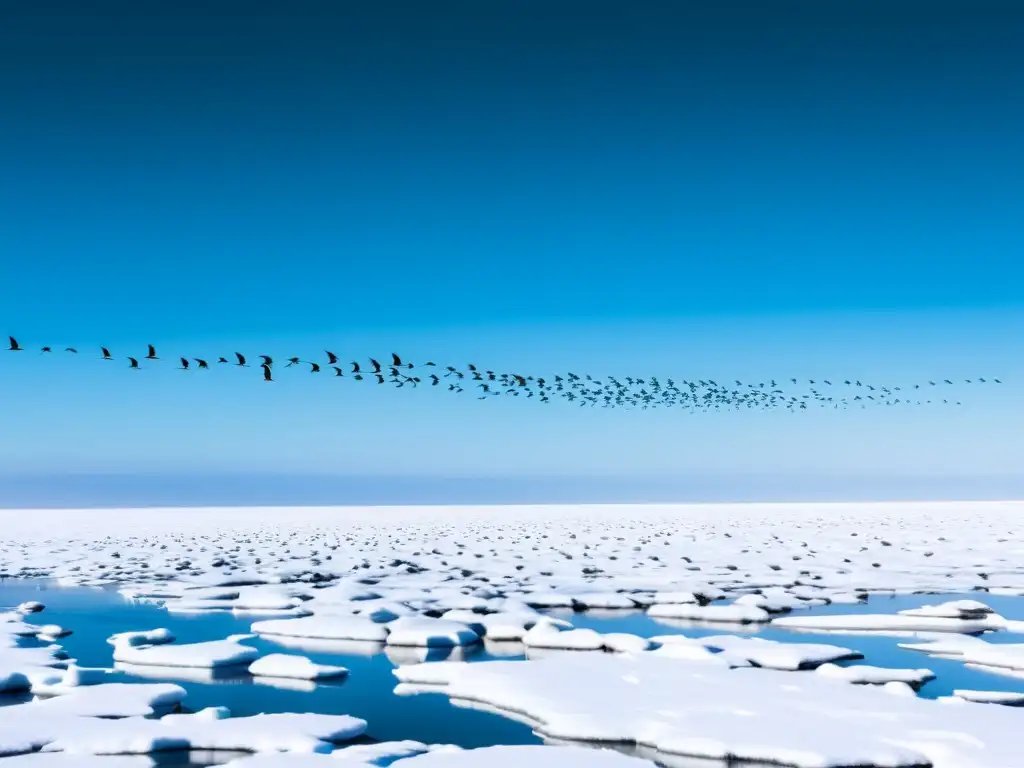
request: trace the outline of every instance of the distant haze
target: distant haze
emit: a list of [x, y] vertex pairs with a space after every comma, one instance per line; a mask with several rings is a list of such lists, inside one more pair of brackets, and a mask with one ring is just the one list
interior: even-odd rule
[[816, 477], [729, 475], [634, 477], [476, 477], [354, 476], [262, 474], [186, 475], [156, 474], [114, 475], [34, 475], [0, 476], [0, 508], [98, 508], [107, 507], [377, 505], [588, 503], [945, 500], [1003, 500], [1024, 498], [1024, 475], [956, 477], [890, 476], [883, 477], [821, 476]]

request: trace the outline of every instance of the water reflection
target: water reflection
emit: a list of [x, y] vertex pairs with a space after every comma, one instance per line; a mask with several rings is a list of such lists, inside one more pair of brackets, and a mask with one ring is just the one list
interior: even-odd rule
[[384, 642], [352, 640], [344, 640], [294, 637], [267, 635], [260, 635], [261, 639], [269, 643], [286, 648], [312, 653], [347, 656], [370, 657], [384, 653], [386, 646]]
[[395, 666], [442, 661], [466, 661], [475, 656], [479, 656], [484, 649], [479, 643], [466, 647], [459, 646], [439, 647], [386, 646], [384, 653]]

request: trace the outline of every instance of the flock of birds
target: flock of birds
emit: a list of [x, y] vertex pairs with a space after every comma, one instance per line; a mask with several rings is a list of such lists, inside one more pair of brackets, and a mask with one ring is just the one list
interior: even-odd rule
[[[560, 398], [583, 407], [626, 408], [648, 409], [662, 407], [705, 412], [735, 409], [785, 410], [796, 411], [817, 407], [839, 409], [908, 405], [962, 405], [961, 401], [952, 396], [954, 381], [949, 378], [901, 387], [870, 384], [858, 380], [796, 379], [722, 383], [709, 379], [662, 379], [652, 376], [605, 376], [600, 378], [571, 372], [545, 377], [487, 370], [472, 363], [459, 367], [428, 361], [417, 365], [392, 352], [390, 362], [369, 358], [366, 362], [352, 361], [347, 372], [337, 354], [325, 349], [322, 363], [290, 356], [282, 367], [309, 366], [309, 373], [333, 372], [333, 376], [397, 387], [442, 386], [456, 395], [472, 388], [480, 401], [500, 396], [535, 398], [544, 403]], [[245, 355], [236, 351], [232, 356], [212, 358], [179, 357], [179, 371], [208, 370], [213, 365], [229, 365], [243, 369], [251, 367]], [[154, 345], [148, 344], [145, 355], [125, 356], [130, 369], [143, 370], [142, 361], [161, 361]], [[275, 361], [270, 355], [260, 354], [258, 366], [265, 382], [274, 382]], [[1003, 384], [1001, 379], [980, 377], [962, 380], [967, 385]], [[8, 352], [26, 352], [15, 337], [10, 335]], [[100, 347], [100, 360], [112, 362], [116, 359], [108, 347]], [[42, 346], [39, 354], [54, 354], [54, 347]], [[77, 356], [78, 349], [67, 346], [62, 352]], [[798, 394], [782, 387], [802, 387]]]

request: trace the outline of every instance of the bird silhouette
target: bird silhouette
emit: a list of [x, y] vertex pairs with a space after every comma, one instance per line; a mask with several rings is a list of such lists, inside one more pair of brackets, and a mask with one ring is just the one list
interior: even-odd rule
[[320, 366], [318, 363], [312, 362], [310, 363], [311, 367], [311, 373], [315, 373], [320, 372]]
[[217, 362], [219, 363], [217, 364], [227, 364], [228, 362], [227, 358], [223, 357], [219, 357]]
[[339, 366], [332, 366], [336, 373], [336, 377], [344, 376], [344, 374], [342, 370]]
[[329, 350], [325, 350], [328, 357], [328, 361], [329, 365], [335, 365], [338, 361], [338, 356]]
[[178, 369], [187, 371], [189, 368], [189, 360], [184, 357], [180, 357], [181, 367]]
[[52, 348], [49, 346], [43, 346], [41, 349], [40, 354], [44, 354], [52, 352]]
[[9, 336], [9, 346], [8, 351], [23, 351], [23, 348], [19, 344], [17, 340], [13, 336]]
[[145, 359], [154, 360], [159, 360], [156, 354], [156, 351], [154, 345], [150, 344], [148, 346], [148, 353]]
[[67, 353], [78, 354], [78, 350], [72, 347], [68, 347], [63, 350]]
[[369, 358], [370, 362], [373, 369], [372, 373], [377, 374], [381, 372], [382, 368], [381, 364], [373, 358]]
[[200, 369], [208, 369], [209, 366], [207, 361], [203, 359], [198, 358], [194, 358], [195, 361]]
[[260, 366], [263, 371], [263, 380], [266, 382], [273, 382], [271, 366], [265, 363]]
[[130, 357], [126, 358], [131, 362], [129, 367], [133, 369], [140, 370], [139, 362], [136, 358], [128, 356]]
[[248, 367], [245, 356], [240, 353], [236, 352], [235, 355], [237, 359], [236, 366], [241, 367]]
[[274, 365], [273, 364], [273, 360], [271, 356], [262, 354], [258, 356], [263, 360], [263, 364], [270, 366]]
[[300, 357], [293, 357], [288, 359], [288, 362], [285, 367], [291, 367], [298, 364], [300, 361]]
[[113, 360], [112, 356], [108, 348], [102, 346], [101, 349], [102, 359], [107, 360]]

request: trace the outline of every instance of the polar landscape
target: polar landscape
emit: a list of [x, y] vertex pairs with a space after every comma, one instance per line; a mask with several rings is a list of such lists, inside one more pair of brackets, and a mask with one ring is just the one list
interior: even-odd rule
[[[1024, 686], [1024, 502], [947, 503], [345, 508], [0, 510], [0, 766], [159, 766], [168, 754], [191, 754], [191, 765], [271, 766], [346, 765], [457, 768], [464, 766], [666, 766], [783, 765], [801, 768], [1019, 768]], [[236, 711], [241, 699], [193, 701], [192, 691], [213, 680], [247, 680], [247, 691], [287, 691], [299, 697], [323, 688], [334, 699], [365, 675], [360, 659], [386, 660], [392, 700], [450, 701], [441, 718], [463, 711], [523, 727], [531, 742], [476, 744], [403, 737], [419, 724], [397, 716], [384, 740], [375, 716], [321, 711]], [[64, 622], [49, 601], [90, 594], [151, 623], [103, 622], [102, 606]], [[190, 628], [212, 617], [237, 630], [193, 641]], [[205, 687], [225, 695], [239, 686]], [[103, 637], [75, 647], [79, 637]]]

